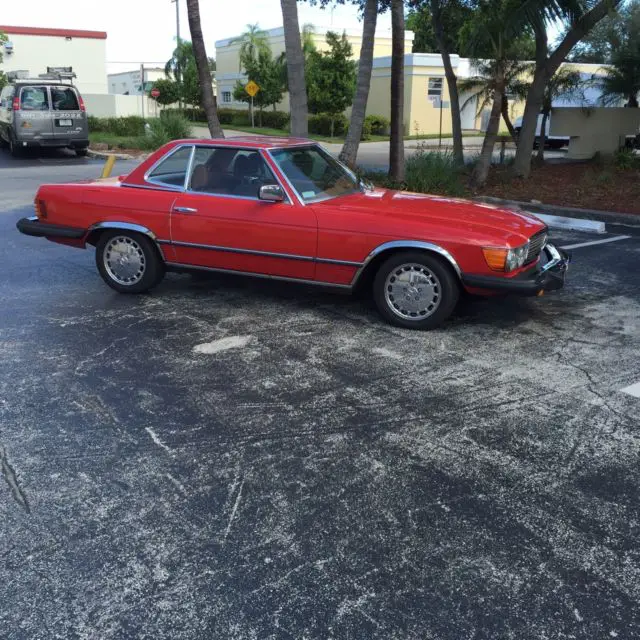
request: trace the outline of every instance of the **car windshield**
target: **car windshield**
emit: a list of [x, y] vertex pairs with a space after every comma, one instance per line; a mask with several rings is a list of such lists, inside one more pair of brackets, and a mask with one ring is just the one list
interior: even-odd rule
[[280, 169], [284, 173], [303, 201], [308, 202], [315, 202], [350, 194], [361, 190], [357, 177], [318, 146], [296, 147], [273, 150], [271, 154]]

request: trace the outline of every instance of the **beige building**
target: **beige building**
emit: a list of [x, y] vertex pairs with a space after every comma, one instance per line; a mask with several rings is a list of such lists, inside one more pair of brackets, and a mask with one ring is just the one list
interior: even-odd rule
[[[223, 107], [242, 109], [248, 108], [246, 103], [234, 101], [233, 96], [233, 89], [237, 81], [246, 82], [246, 77], [241, 71], [239, 56], [241, 44], [240, 40], [241, 35], [215, 42], [216, 54], [216, 73], [218, 106]], [[285, 51], [284, 32], [283, 26], [266, 31], [273, 57], [278, 56]], [[391, 32], [376, 32], [374, 47], [374, 57], [391, 56]], [[354, 59], [359, 59], [362, 40], [362, 30], [343, 30], [352, 46]], [[319, 51], [327, 50], [326, 32], [330, 30], [343, 33], [339, 28], [324, 28], [316, 27], [313, 36], [314, 43]], [[405, 31], [405, 52], [410, 53], [412, 49], [414, 36], [413, 32]], [[285, 99], [278, 105], [278, 109], [289, 111], [288, 97], [285, 93]]]
[[[449, 94], [440, 53], [411, 53], [414, 34], [408, 30], [405, 37], [405, 116], [404, 127], [406, 135], [422, 134], [451, 133], [451, 119]], [[372, 78], [366, 113], [390, 117], [391, 34], [387, 32], [378, 32], [375, 39]], [[245, 83], [246, 79], [240, 68], [239, 53], [241, 43], [237, 37], [216, 42], [218, 93], [218, 106], [240, 109], [247, 109], [246, 103], [233, 101], [233, 89], [237, 80]], [[463, 130], [485, 130], [489, 115], [489, 108], [478, 114], [478, 102], [473, 98], [464, 107], [461, 114]], [[470, 60], [452, 54], [452, 64], [459, 79], [475, 75]], [[284, 51], [284, 31], [282, 27], [267, 31], [272, 52], [276, 56]], [[585, 80], [602, 73], [601, 65], [585, 64], [568, 65], [580, 72]], [[362, 32], [346, 30], [346, 34], [353, 48], [354, 59], [358, 60], [362, 39]], [[327, 29], [316, 28], [314, 40], [319, 51], [327, 49], [325, 37]], [[510, 106], [512, 122], [524, 112], [524, 103], [511, 101]], [[288, 111], [288, 97], [277, 108]], [[461, 106], [467, 101], [468, 95], [460, 95]], [[592, 95], [587, 100], [587, 104], [595, 104], [596, 98]], [[506, 126], [502, 122], [502, 129], [506, 131]]]
[[7, 34], [8, 40], [3, 49], [3, 61], [0, 65], [0, 70], [6, 73], [13, 71], [27, 71], [30, 76], [35, 77], [47, 71], [47, 67], [71, 67], [77, 76], [74, 82], [83, 94], [98, 93], [107, 93], [106, 50], [106, 32], [97, 31], [9, 26], [0, 25], [0, 32]]

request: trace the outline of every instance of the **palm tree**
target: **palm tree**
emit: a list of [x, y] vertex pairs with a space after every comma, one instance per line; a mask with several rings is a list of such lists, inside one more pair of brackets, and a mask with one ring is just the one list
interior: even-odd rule
[[356, 91], [351, 114], [349, 127], [345, 142], [340, 154], [340, 160], [353, 168], [355, 165], [364, 122], [371, 80], [375, 34], [378, 10], [378, 0], [366, 0], [364, 5], [362, 43], [358, 68]]
[[561, 67], [550, 80], [545, 89], [543, 100], [541, 129], [539, 145], [537, 157], [540, 161], [544, 161], [544, 151], [546, 143], [546, 132], [547, 122], [553, 106], [553, 102], [559, 99], [572, 100], [584, 100], [584, 93], [583, 88], [584, 82], [580, 73], [567, 67]]
[[255, 24], [247, 24], [247, 30], [239, 37], [231, 40], [231, 43], [240, 43], [239, 57], [240, 71], [246, 62], [256, 62], [261, 53], [270, 52], [270, 50], [267, 32], [261, 29], [257, 23]]
[[198, 0], [187, 0], [187, 11], [193, 49], [195, 57], [202, 98], [203, 108], [206, 114], [210, 135], [214, 138], [220, 138], [224, 136], [218, 117], [212, 83], [209, 59], [207, 55], [201, 25]]
[[638, 95], [640, 91], [640, 43], [630, 43], [612, 54], [612, 66], [604, 69], [604, 75], [593, 82], [599, 84], [602, 94], [600, 99], [604, 106], [611, 106], [619, 104], [622, 100], [626, 100], [625, 107], [639, 108]]
[[[471, 67], [477, 73], [458, 82], [459, 92], [468, 96], [462, 106], [462, 110], [473, 101], [477, 100], [477, 113], [480, 114], [493, 101], [496, 74], [495, 61], [471, 60]], [[516, 141], [516, 133], [509, 112], [509, 96], [519, 100], [525, 100], [530, 83], [525, 79], [532, 70], [532, 64], [517, 60], [507, 60], [503, 62], [505, 90], [502, 96], [500, 112], [503, 119], [512, 138]]]
[[308, 133], [308, 112], [304, 68], [304, 57], [302, 47], [296, 0], [281, 0], [285, 41], [285, 45], [291, 118], [291, 135], [298, 137], [306, 137]]
[[404, 8], [404, 0], [391, 0], [392, 44], [391, 67], [391, 107], [389, 176], [395, 183], [401, 183], [404, 179], [404, 47], [405, 43]]

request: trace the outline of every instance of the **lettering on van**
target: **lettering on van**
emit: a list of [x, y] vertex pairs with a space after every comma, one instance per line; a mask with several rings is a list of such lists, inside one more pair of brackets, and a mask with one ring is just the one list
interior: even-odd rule
[[74, 119], [79, 120], [84, 119], [84, 112], [42, 111], [24, 111], [20, 110], [20, 118], [24, 120], [39, 120], [62, 119]]

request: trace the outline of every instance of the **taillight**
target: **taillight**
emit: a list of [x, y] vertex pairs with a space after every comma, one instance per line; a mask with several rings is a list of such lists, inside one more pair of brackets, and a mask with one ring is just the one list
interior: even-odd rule
[[37, 217], [41, 219], [47, 219], [47, 210], [45, 201], [41, 199], [37, 199], [34, 201], [34, 205]]
[[13, 111], [19, 111], [20, 107], [20, 98], [17, 96], [16, 95], [13, 99]]
[[86, 111], [85, 105], [82, 97], [78, 95], [80, 110], [84, 112]]

